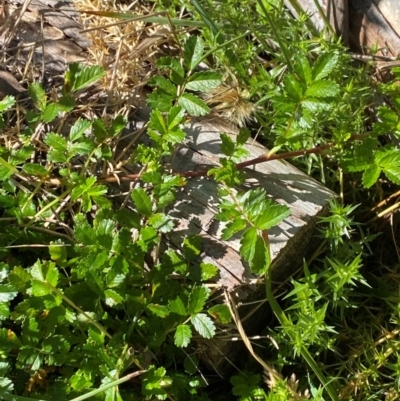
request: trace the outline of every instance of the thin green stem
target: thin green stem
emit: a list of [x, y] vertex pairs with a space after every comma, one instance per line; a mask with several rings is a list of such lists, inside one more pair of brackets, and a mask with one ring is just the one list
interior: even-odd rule
[[[335, 38], [337, 37], [336, 33], [326, 15], [322, 9], [320, 4], [318, 0], [313, 0], [316, 7], [326, 27], [330, 32], [333, 36]], [[332, 6], [334, 6], [333, 4]]]
[[[133, 378], [138, 376], [148, 371], [146, 370], [141, 370], [134, 372], [125, 376], [124, 377], [111, 382], [101, 387], [81, 396], [72, 399], [69, 401], [82, 401], [92, 397], [107, 390], [112, 387], [117, 386], [132, 379]], [[29, 400], [15, 400], [18, 401], [27, 401]], [[30, 398], [29, 401], [32, 401]]]
[[28, 227], [32, 225], [36, 219], [46, 211], [51, 208], [58, 203], [63, 199], [68, 196], [69, 192], [70, 194], [70, 189], [69, 189], [65, 191], [59, 196], [41, 209], [36, 215], [32, 217], [31, 221], [28, 223], [26, 227]]
[[221, 49], [231, 44], [244, 37], [248, 36], [251, 31], [247, 30], [249, 31], [245, 31], [243, 34], [239, 35], [232, 39], [223, 43], [223, 44], [217, 46], [210, 50], [211, 51], [206, 52], [202, 58], [199, 63], [206, 59], [216, 51]]
[[104, 329], [104, 327], [94, 320], [85, 312], [83, 310], [67, 297], [59, 290], [55, 287], [46, 281], [45, 283], [48, 285], [51, 290], [59, 296], [71, 306], [76, 310], [83, 315], [97, 328], [105, 335], [112, 340], [112, 336]]
[[256, 0], [263, 11], [264, 16], [267, 20], [274, 34], [274, 37], [278, 43], [286, 60], [288, 67], [290, 71], [293, 71], [293, 65], [285, 43], [283, 41], [280, 35], [273, 19], [268, 11], [265, 6], [262, 0]]
[[[206, 25], [210, 30], [219, 46], [224, 46], [226, 42], [224, 36], [221, 32], [221, 27], [215, 24], [208, 13], [197, 0], [190, 0], [197, 12], [203, 20]], [[242, 64], [238, 62], [238, 58], [230, 48], [225, 48], [225, 54], [228, 59], [230, 65], [234, 67], [239, 73], [244, 80], [247, 75], [244, 68]]]
[[[297, 0], [288, 0], [291, 6], [297, 15], [305, 14], [304, 10]], [[307, 28], [310, 33], [314, 36], [318, 36], [318, 31], [310, 19], [311, 18], [307, 18], [306, 23]]]

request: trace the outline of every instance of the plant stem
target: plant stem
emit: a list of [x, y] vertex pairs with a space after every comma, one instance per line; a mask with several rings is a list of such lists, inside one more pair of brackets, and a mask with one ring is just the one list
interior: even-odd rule
[[[140, 370], [135, 372], [134, 372], [123, 377], [119, 379], [109, 383], [103, 386], [88, 393], [70, 400], [71, 401], [82, 401], [89, 398], [107, 390], [108, 389], [123, 383], [148, 371], [146, 370]], [[33, 401], [31, 400], [29, 399], [29, 401]]]
[[293, 71], [293, 66], [291, 57], [289, 54], [285, 44], [282, 40], [279, 33], [277, 28], [273, 19], [266, 8], [262, 0], [256, 0], [263, 11], [264, 16], [267, 20], [274, 34], [274, 36], [278, 43], [286, 60], [286, 62], [290, 71]]
[[[211, 32], [219, 46], [223, 47], [226, 43], [226, 40], [221, 32], [221, 28], [216, 25], [213, 21], [208, 13], [197, 0], [190, 0], [195, 9]], [[230, 48], [226, 48], [224, 52], [229, 61], [229, 64], [235, 68], [239, 73], [244, 80], [247, 75], [242, 63], [238, 63], [238, 58]]]
[[84, 311], [72, 301], [67, 297], [57, 288], [52, 285], [46, 281], [45, 282], [51, 289], [51, 290], [59, 296], [71, 306], [76, 310], [83, 315], [97, 328], [106, 336], [112, 340], [112, 336], [104, 329], [104, 327], [94, 320]]

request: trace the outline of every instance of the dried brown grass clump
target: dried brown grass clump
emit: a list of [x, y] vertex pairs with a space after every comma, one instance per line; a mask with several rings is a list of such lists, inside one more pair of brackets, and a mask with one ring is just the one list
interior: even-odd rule
[[160, 52], [160, 46], [168, 43], [173, 45], [174, 40], [172, 34], [168, 28], [146, 23], [140, 20], [130, 21], [124, 21], [97, 15], [92, 15], [85, 12], [106, 12], [129, 13], [145, 16], [151, 14], [152, 10], [136, 2], [128, 4], [116, 3], [107, 3], [101, 0], [74, 0], [76, 7], [82, 14], [82, 22], [86, 32], [94, 43], [89, 50], [89, 61], [94, 64], [103, 66], [107, 70], [107, 75], [103, 80], [101, 84], [108, 95], [110, 102], [119, 106], [126, 102], [142, 101], [141, 96], [141, 90], [146, 84], [148, 79], [152, 76], [157, 58]]

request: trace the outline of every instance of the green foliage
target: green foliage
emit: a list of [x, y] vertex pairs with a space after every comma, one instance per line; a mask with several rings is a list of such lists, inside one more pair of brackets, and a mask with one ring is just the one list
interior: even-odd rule
[[[303, 262], [304, 276], [292, 279], [279, 306], [272, 293], [268, 231], [288, 217], [291, 210], [270, 200], [264, 189], [237, 190], [247, 176], [236, 165], [250, 156], [244, 145], [253, 133], [244, 127], [236, 138], [220, 133], [221, 163], [207, 174], [219, 184], [219, 203], [216, 218], [223, 224], [222, 241], [240, 235], [240, 254], [256, 277], [265, 276], [267, 298], [280, 324], [269, 328], [269, 335], [276, 347], [269, 347], [267, 357], [282, 375], [297, 369], [300, 373], [299, 383], [276, 377], [272, 387], [253, 369], [231, 377], [232, 394], [240, 400], [288, 400], [297, 392], [309, 390], [313, 399], [355, 399], [378, 399], [398, 396], [399, 346], [396, 336], [398, 323], [398, 299], [393, 294], [393, 284], [365, 271], [367, 256], [371, 256], [370, 243], [378, 234], [365, 234], [360, 215], [365, 212], [367, 199], [377, 199], [386, 189], [400, 186], [400, 157], [397, 147], [387, 141], [387, 134], [400, 138], [400, 101], [397, 81], [379, 85], [374, 89], [386, 97], [385, 105], [378, 108], [378, 119], [368, 120], [364, 110], [373, 102], [366, 71], [355, 67], [339, 42], [314, 35], [310, 41], [307, 17], [300, 15], [298, 22], [290, 18], [279, 0], [209, 3], [197, 1], [168, 5], [172, 11], [183, 6], [202, 22], [199, 34], [184, 37], [180, 57], [161, 56], [156, 64], [157, 74], [148, 81], [153, 90], [146, 100], [152, 110], [147, 128], [150, 144], [139, 143], [130, 159], [141, 168], [129, 197], [130, 208], [119, 208], [111, 200], [104, 167], [115, 161], [114, 147], [127, 122], [124, 116], [80, 118], [71, 123], [82, 92], [106, 74], [102, 67], [70, 64], [59, 99], [50, 98], [37, 82], [28, 88], [35, 109], [27, 112], [26, 125], [16, 147], [3, 140], [0, 150], [0, 205], [5, 224], [0, 235], [0, 398], [18, 400], [19, 395], [36, 399], [83, 399], [91, 397], [108, 400], [158, 399], [207, 400], [201, 367], [193, 352], [199, 341], [207, 341], [233, 325], [229, 306], [216, 301], [208, 281], [218, 278], [218, 267], [201, 261], [202, 245], [200, 236], [185, 236], [179, 250], [162, 239], [176, 227], [171, 213], [177, 193], [188, 180], [169, 169], [177, 149], [186, 139], [184, 124], [192, 117], [204, 116], [211, 112], [203, 94], [215, 90], [223, 81], [240, 86], [255, 105], [254, 123], [272, 149], [267, 156], [285, 152], [287, 157], [304, 155], [294, 162], [342, 194], [348, 203], [330, 201], [330, 215], [319, 220], [320, 252], [309, 262]], [[374, 302], [385, 308], [385, 319], [374, 319], [368, 345], [358, 330], [376, 312]], [[6, 131], [15, 98], [6, 96], [0, 103], [0, 129]], [[39, 125], [47, 128], [38, 142], [36, 135]], [[375, 309], [364, 311], [367, 295]], [[341, 358], [351, 348], [347, 362]], [[136, 372], [140, 377], [136, 382], [130, 380]], [[394, 70], [395, 80], [400, 79], [400, 71]], [[258, 61], [265, 56], [267, 68]]]
[[247, 372], [244, 372], [240, 375], [234, 376], [230, 379], [233, 386], [233, 394], [238, 397], [238, 400], [243, 401], [251, 401], [255, 399], [260, 400], [266, 400], [266, 394], [261, 388], [261, 376]]

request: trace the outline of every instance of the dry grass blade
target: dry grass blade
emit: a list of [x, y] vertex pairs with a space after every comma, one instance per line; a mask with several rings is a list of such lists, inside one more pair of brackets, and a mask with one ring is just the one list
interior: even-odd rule
[[[235, 323], [241, 337], [246, 347], [252, 356], [263, 368], [268, 378], [267, 384], [272, 388], [275, 384], [276, 380], [283, 380], [283, 378], [274, 368], [269, 365], [254, 351], [250, 340], [246, 334], [244, 329], [235, 303], [229, 292], [226, 290], [224, 291], [226, 303], [229, 309], [230, 309], [231, 315]], [[288, 383], [287, 388], [291, 393], [294, 399], [302, 399]]]
[[7, 20], [0, 29], [0, 35], [1, 35], [5, 32], [7, 28], [11, 28], [4, 42], [3, 47], [5, 49], [7, 48], [15, 33], [17, 29], [19, 24], [21, 21], [24, 14], [28, 8], [32, 0], [25, 0], [22, 7], [15, 10], [15, 11]]

